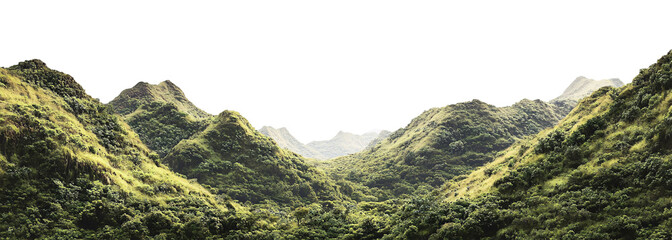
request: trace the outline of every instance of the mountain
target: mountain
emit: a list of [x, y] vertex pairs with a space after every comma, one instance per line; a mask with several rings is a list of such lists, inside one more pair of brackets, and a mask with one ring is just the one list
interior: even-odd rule
[[179, 112], [185, 113], [197, 119], [201, 119], [211, 117], [211, 115], [204, 111], [198, 108], [188, 100], [182, 90], [170, 81], [167, 80], [155, 85], [144, 82], [140, 82], [133, 87], [122, 91], [120, 95], [107, 104], [115, 110], [116, 113], [125, 116], [131, 114], [142, 105], [154, 102], [173, 104]]
[[329, 159], [358, 152], [366, 148], [369, 143], [379, 136], [379, 132], [370, 132], [360, 135], [340, 131], [332, 139], [324, 141], [314, 141], [307, 144], [307, 146], [314, 149], [322, 155], [324, 159]]
[[607, 86], [617, 87], [621, 87], [625, 84], [616, 78], [600, 80], [595, 80], [580, 76], [575, 79], [565, 90], [562, 94], [551, 101], [551, 102], [567, 100], [573, 101], [577, 101], [592, 94], [592, 93], [600, 88]]
[[321, 153], [312, 148], [307, 146], [296, 139], [292, 136], [286, 128], [275, 129], [275, 128], [268, 126], [264, 126], [258, 131], [262, 134], [271, 138], [282, 148], [287, 149], [308, 158], [323, 159], [325, 158]]
[[[665, 239], [672, 237], [670, 203], [672, 196], [672, 119], [670, 111], [672, 104], [672, 50], [648, 68], [641, 70], [631, 83], [621, 88], [603, 88], [581, 101], [577, 107], [555, 127], [544, 131], [531, 138], [513, 145], [492, 162], [458, 181], [446, 183], [438, 199], [419, 200], [426, 203], [423, 210], [406, 219], [391, 223], [396, 226], [395, 235], [434, 239], [450, 238], [459, 239]], [[415, 227], [412, 232], [405, 230], [411, 226]]]
[[314, 141], [307, 144], [304, 144], [295, 139], [286, 128], [276, 129], [268, 126], [264, 126], [259, 131], [266, 136], [271, 138], [281, 147], [300, 154], [305, 157], [314, 159], [325, 160], [358, 152], [364, 150], [370, 145], [376, 143], [391, 133], [388, 131], [370, 132], [360, 135], [340, 131], [336, 136], [329, 140], [323, 141]]
[[66, 239], [139, 239], [154, 236], [158, 238], [198, 238], [204, 234], [226, 235], [235, 230], [250, 229], [238, 224], [246, 210], [230, 200], [218, 199], [202, 186], [174, 173], [160, 163], [159, 157], [145, 146], [133, 131], [107, 107], [95, 99], [87, 95], [83, 89], [71, 76], [49, 68], [41, 60], [29, 60], [8, 68], [0, 68], [0, 239], [38, 239], [55, 237]]
[[549, 104], [539, 100], [529, 100], [525, 99], [509, 107], [496, 107], [477, 100], [450, 105], [442, 108], [434, 108], [426, 111], [414, 119], [404, 128], [398, 130], [371, 149], [355, 154], [331, 160], [320, 165], [335, 179], [343, 179], [362, 184], [378, 191], [380, 199], [391, 198], [420, 191], [426, 191], [438, 186], [458, 175], [469, 173], [478, 167], [491, 161], [498, 151], [505, 149], [517, 140], [552, 126], [568, 113], [569, 108], [564, 105]]
[[149, 148], [157, 152], [162, 162], [166, 164], [173, 170], [210, 187], [216, 194], [242, 202], [258, 204], [268, 200], [284, 206], [295, 206], [320, 201], [343, 199], [337, 187], [324, 173], [305, 163], [305, 159], [291, 152], [281, 149], [272, 140], [255, 130], [244, 117], [234, 111], [225, 111], [218, 115], [207, 118], [196, 118], [192, 113], [201, 111], [189, 101], [175, 84], [166, 81], [156, 85], [150, 85], [142, 82], [130, 89], [125, 90], [108, 105], [117, 112], [131, 112], [123, 118]]
[[197, 178], [201, 183], [206, 184], [214, 188], [218, 194], [224, 194], [242, 202], [260, 203], [266, 200], [271, 200], [281, 204], [290, 205], [308, 204], [314, 202], [332, 200], [343, 200], [338, 187], [321, 171], [307, 164], [301, 156], [278, 147], [273, 140], [263, 135], [254, 129], [245, 118], [236, 112], [230, 111], [224, 111], [217, 116], [207, 127], [204, 131], [189, 139], [185, 139], [175, 146], [163, 160], [167, 164], [174, 170], [191, 178]]

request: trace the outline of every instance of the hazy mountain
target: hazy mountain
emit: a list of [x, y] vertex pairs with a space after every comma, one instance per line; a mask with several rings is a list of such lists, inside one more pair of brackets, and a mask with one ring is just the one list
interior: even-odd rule
[[[426, 199], [425, 202], [441, 202], [424, 206], [427, 211], [415, 211], [413, 217], [393, 223], [400, 233], [412, 226], [417, 227], [415, 237], [425, 239], [459, 238], [486, 239], [663, 239], [672, 237], [670, 205], [667, 200], [672, 198], [672, 118], [670, 113], [672, 86], [672, 51], [646, 69], [642, 69], [630, 84], [618, 89], [602, 89], [582, 100], [574, 110], [554, 128], [541, 132], [532, 138], [513, 145], [492, 162], [458, 181], [446, 184], [443, 192], [448, 199]], [[434, 218], [438, 212], [442, 216], [455, 216], [446, 218]], [[424, 224], [417, 228], [418, 221]]]
[[329, 159], [354, 153], [361, 151], [366, 148], [366, 146], [378, 137], [379, 133], [375, 132], [370, 132], [360, 135], [359, 135], [341, 131], [330, 140], [322, 141], [314, 141], [307, 144], [307, 146], [320, 153], [323, 158], [321, 159]]
[[580, 76], [575, 79], [565, 90], [562, 94], [551, 101], [551, 102], [558, 101], [569, 100], [574, 101], [578, 101], [583, 98], [588, 96], [598, 89], [602, 87], [608, 86], [615, 87], [620, 87], [624, 85], [620, 80], [616, 78], [600, 80], [595, 80]]
[[180, 88], [168, 80], [167, 80], [155, 85], [144, 82], [139, 82], [133, 87], [122, 91], [120, 95], [108, 103], [116, 112], [122, 115], [127, 115], [132, 113], [142, 105], [154, 102], [165, 103], [169, 103], [175, 105], [178, 111], [185, 113], [197, 119], [207, 118], [213, 116], [198, 108], [188, 100]]
[[287, 149], [308, 158], [325, 159], [325, 157], [321, 153], [310, 147], [300, 142], [292, 136], [286, 128], [275, 129], [275, 128], [268, 126], [264, 126], [258, 131], [261, 133], [271, 138], [282, 148]]
[[340, 131], [336, 136], [329, 140], [321, 141], [314, 141], [307, 144], [304, 144], [295, 139], [286, 128], [276, 129], [268, 126], [264, 126], [259, 131], [263, 134], [273, 139], [281, 147], [300, 154], [305, 157], [323, 160], [355, 153], [363, 150], [371, 144], [375, 144], [390, 133], [389, 131], [370, 132], [360, 135]]

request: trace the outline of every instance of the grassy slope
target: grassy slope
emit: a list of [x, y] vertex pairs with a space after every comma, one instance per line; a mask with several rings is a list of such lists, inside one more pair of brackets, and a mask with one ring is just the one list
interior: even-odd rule
[[[203, 187], [175, 174], [159, 163], [157, 156], [148, 150], [131, 130], [102, 104], [85, 94], [82, 88], [68, 75], [49, 69], [40, 60], [31, 60], [6, 69], [0, 67], [0, 149], [0, 238], [37, 238], [57, 235], [66, 238], [106, 238], [112, 236], [123, 238], [158, 235], [169, 236], [177, 238], [207, 225], [203, 214], [207, 212], [210, 216], [219, 218], [220, 224], [227, 224], [226, 219], [233, 216], [229, 210], [236, 209], [235, 204], [219, 201]], [[222, 232], [232, 229], [221, 228]]]
[[568, 107], [560, 107], [539, 101], [523, 100], [509, 107], [498, 108], [474, 99], [473, 101], [428, 110], [413, 120], [408, 126], [393, 133], [388, 138], [369, 150], [319, 164], [337, 179], [343, 178], [347, 180], [361, 183], [374, 189], [375, 195], [385, 198], [431, 189], [458, 175], [467, 173], [492, 160], [497, 152], [511, 145], [514, 141], [527, 135], [533, 134], [545, 128], [550, 127], [566, 114]]
[[[442, 196], [447, 197], [445, 201], [428, 201], [433, 211], [417, 214], [426, 220], [435, 211], [442, 216], [423, 222], [418, 217], [410, 217], [396, 223], [397, 227], [392, 236], [422, 236], [426, 238], [479, 238], [502, 239], [520, 238], [529, 239], [669, 239], [672, 235], [672, 191], [672, 161], [672, 77], [672, 51], [647, 69], [643, 69], [631, 84], [619, 89], [604, 88], [585, 99], [557, 126], [511, 147], [496, 160], [459, 181], [446, 184]], [[405, 231], [410, 225], [417, 226], [414, 232]]]

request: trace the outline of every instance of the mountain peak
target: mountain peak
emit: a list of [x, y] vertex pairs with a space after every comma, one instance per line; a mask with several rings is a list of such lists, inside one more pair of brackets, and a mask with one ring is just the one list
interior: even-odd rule
[[182, 90], [176, 85], [168, 80], [166, 80], [156, 85], [145, 82], [139, 82], [133, 87], [123, 91], [113, 100], [108, 104], [118, 113], [122, 115], [128, 115], [138, 109], [141, 105], [156, 102], [166, 103], [175, 105], [179, 110], [188, 114], [198, 119], [206, 118], [212, 115], [198, 108], [188, 100]]

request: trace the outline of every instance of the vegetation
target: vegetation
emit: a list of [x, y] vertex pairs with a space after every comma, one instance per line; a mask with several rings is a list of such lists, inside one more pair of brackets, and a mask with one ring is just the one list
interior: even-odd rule
[[184, 174], [191, 178], [196, 178], [202, 183], [213, 187], [218, 194], [224, 194], [242, 202], [260, 203], [266, 200], [272, 200], [277, 203], [293, 205], [306, 204], [322, 201], [343, 200], [337, 187], [320, 171], [309, 165], [298, 155], [279, 148], [270, 138], [264, 136], [253, 128], [248, 121], [234, 111], [224, 111], [214, 119], [210, 126], [193, 138], [180, 142], [163, 160], [174, 170]]
[[545, 128], [551, 127], [567, 114], [569, 108], [565, 105], [553, 105], [539, 101], [523, 100], [509, 107], [500, 108], [476, 100], [428, 110], [415, 119], [405, 128], [398, 130], [377, 145], [361, 153], [335, 159], [329, 162], [320, 164], [336, 179], [342, 179], [362, 184], [373, 189], [375, 195], [381, 200], [430, 191], [456, 176], [468, 173], [493, 159], [498, 151], [505, 149], [518, 139], [536, 133]]
[[181, 141], [188, 138], [204, 129], [209, 122], [205, 120], [197, 120], [186, 113], [179, 111], [177, 107], [172, 103], [152, 102], [147, 104], [142, 105], [125, 119], [126, 121], [133, 130], [138, 133], [141, 140], [151, 149], [155, 151], [160, 157], [164, 157], [171, 149]]
[[669, 180], [672, 176], [672, 150], [669, 139], [672, 99], [670, 93], [672, 86], [671, 75], [672, 51], [647, 69], [643, 69], [630, 85], [620, 89], [604, 88], [585, 99], [557, 126], [510, 148], [496, 160], [461, 180], [445, 184], [441, 195], [426, 199], [427, 207], [442, 213], [438, 218], [429, 213], [411, 216], [394, 223], [396, 229], [391, 232], [396, 236], [408, 236], [405, 229], [418, 229], [408, 233], [422, 238], [435, 239], [447, 238], [456, 239], [508, 239], [512, 238], [531, 239], [668, 239], [672, 236], [670, 204], [672, 197]]
[[80, 86], [74, 82], [70, 76], [50, 69], [39, 60], [31, 60], [6, 69], [0, 69], [1, 84], [0, 93], [0, 238], [19, 239], [49, 238], [55, 236], [66, 239], [73, 238], [109, 239], [114, 238], [138, 239], [147, 236], [162, 238], [192, 238], [194, 233], [224, 233], [244, 229], [245, 225], [241, 218], [246, 210], [229, 201], [219, 200], [198, 184], [194, 184], [169, 170], [158, 162], [158, 157], [146, 148], [125, 124], [101, 103], [85, 94]]
[[254, 130], [240, 114], [228, 110], [211, 118], [196, 118], [168, 101], [149, 101], [138, 105], [122, 117], [133, 126], [128, 125], [108, 107], [87, 95], [70, 76], [48, 68], [40, 60], [31, 60], [9, 68], [0, 68], [0, 238], [15, 239], [61, 238], [66, 239], [672, 239], [672, 90], [672, 51], [647, 69], [643, 69], [630, 85], [619, 88], [602, 88], [583, 100], [559, 123], [555, 124], [568, 110], [568, 105], [525, 100], [506, 108], [497, 108], [476, 100], [427, 111], [407, 125], [365, 152], [319, 164], [329, 171], [328, 175], [307, 163], [301, 156], [280, 148], [269, 138]]

